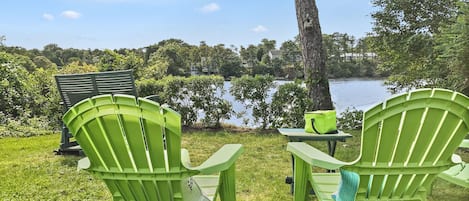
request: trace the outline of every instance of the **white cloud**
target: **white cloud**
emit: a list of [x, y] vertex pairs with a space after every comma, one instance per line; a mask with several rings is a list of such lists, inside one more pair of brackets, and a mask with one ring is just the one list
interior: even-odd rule
[[269, 30], [265, 27], [266, 26], [261, 25], [259, 25], [257, 26], [251, 30], [255, 32], [257, 33], [266, 32]]
[[66, 10], [68, 11], [64, 11], [60, 14], [64, 17], [70, 19], [77, 19], [81, 17], [81, 14], [79, 12], [71, 10]]
[[201, 10], [202, 12], [207, 13], [214, 12], [220, 10], [220, 6], [218, 4], [214, 3], [209, 3], [211, 4], [208, 4], [202, 7]]
[[53, 15], [48, 13], [44, 13], [42, 16], [43, 19], [50, 21], [54, 20], [54, 16]]

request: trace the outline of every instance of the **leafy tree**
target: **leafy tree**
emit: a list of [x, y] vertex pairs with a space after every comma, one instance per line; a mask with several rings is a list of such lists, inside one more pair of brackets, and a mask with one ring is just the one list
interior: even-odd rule
[[438, 69], [446, 69], [448, 73], [446, 77], [440, 79], [440, 83], [450, 89], [457, 90], [469, 96], [469, 3], [466, 1], [462, 1], [458, 3], [459, 11], [455, 23], [442, 27], [440, 34], [436, 36], [436, 52], [438, 53], [437, 60]]
[[56, 64], [52, 62], [44, 56], [35, 56], [33, 60], [34, 64], [39, 68], [48, 69], [57, 69], [57, 68]]
[[109, 49], [105, 49], [104, 52], [104, 53], [100, 58], [98, 65], [99, 70], [102, 71], [112, 71], [122, 69], [124, 69], [123, 66], [125, 60], [124, 56], [114, 51]]
[[169, 66], [169, 63], [163, 60], [154, 60], [150, 59], [148, 65], [139, 71], [139, 73], [138, 77], [144, 79], [159, 79], [163, 78], [166, 74]]
[[295, 0], [296, 12], [300, 35], [303, 59], [303, 63], [305, 71], [305, 80], [308, 91], [308, 97], [314, 100], [312, 110], [333, 109], [331, 97], [329, 89], [329, 84], [327, 75], [325, 50], [323, 47], [321, 30], [319, 22], [317, 6], [315, 0]]
[[33, 72], [36, 68], [36, 64], [27, 56], [19, 54], [11, 54], [12, 58], [12, 59], [14, 62], [16, 64], [24, 68], [30, 72]]
[[159, 49], [154, 53], [150, 55], [150, 60], [163, 60], [169, 64], [167, 72], [170, 75], [179, 76], [183, 76], [187, 75], [190, 71], [189, 67], [186, 62], [187, 55], [187, 51], [188, 46], [185, 45], [178, 42], [169, 42], [164, 44], [164, 46], [159, 47]]
[[299, 62], [299, 58], [301, 58], [301, 51], [299, 45], [295, 42], [291, 40], [289, 40], [282, 43], [280, 48], [281, 52], [281, 58], [288, 64], [292, 64], [296, 62]]
[[43, 56], [47, 57], [47, 58], [58, 66], [62, 66], [64, 65], [64, 61], [62, 57], [63, 49], [61, 48], [56, 44], [49, 44], [45, 46], [44, 47], [42, 51]]
[[257, 47], [253, 45], [250, 45], [246, 48], [242, 46], [241, 45], [240, 51], [240, 55], [242, 60], [247, 63], [247, 65], [251, 67], [257, 65], [260, 61], [260, 57], [258, 60], [258, 49]]
[[62, 60], [64, 63], [64, 65], [74, 61], [82, 61], [82, 59], [83, 51], [78, 49], [72, 48], [66, 48], [68, 49], [63, 49], [62, 54]]
[[4, 52], [0, 52], [0, 111], [2, 113], [8, 117], [15, 118], [19, 118], [24, 115], [26, 116], [31, 113], [28, 109], [33, 101], [34, 97], [33, 89], [31, 85], [27, 85], [30, 83], [29, 78], [30, 77], [28, 72], [17, 60], [14, 55]]
[[441, 69], [435, 65], [437, 55], [434, 50], [435, 44], [435, 36], [439, 34], [441, 26], [445, 24], [451, 24], [457, 11], [456, 2], [459, 0], [435, 0], [429, 1], [423, 0], [403, 1], [381, 0], [373, 0], [372, 3], [378, 10], [371, 15], [375, 20], [373, 29], [372, 46], [373, 50], [380, 56], [380, 62], [378, 69], [385, 73], [389, 73], [388, 83], [394, 91], [429, 86], [436, 86], [440, 79], [446, 77], [448, 72], [447, 69]]
[[82, 73], [97, 72], [99, 71], [97, 67], [95, 65], [83, 63], [81, 62], [73, 62], [69, 64], [68, 64], [59, 70], [59, 73], [62, 74], [77, 74]]
[[286, 77], [291, 78], [297, 78], [302, 77], [304, 70], [301, 59], [302, 55], [300, 46], [299, 41], [295, 41], [289, 40], [282, 43], [282, 44], [280, 48], [281, 52], [281, 58], [284, 63], [283, 67], [284, 66]]
[[32, 91], [34, 94], [34, 99], [32, 103], [31, 109], [33, 116], [44, 117], [51, 123], [49, 124], [53, 126], [58, 129], [59, 127], [63, 113], [62, 112], [63, 109], [59, 103], [60, 102], [60, 98], [55, 81], [54, 75], [58, 73], [56, 68], [37, 68], [34, 72], [30, 74], [29, 84], [31, 85]]
[[242, 75], [243, 71], [243, 69], [241, 65], [241, 59], [237, 56], [235, 52], [232, 52], [231, 49], [229, 53], [228, 51], [221, 65], [220, 66], [220, 73], [223, 77], [227, 78], [232, 77], [239, 77]]

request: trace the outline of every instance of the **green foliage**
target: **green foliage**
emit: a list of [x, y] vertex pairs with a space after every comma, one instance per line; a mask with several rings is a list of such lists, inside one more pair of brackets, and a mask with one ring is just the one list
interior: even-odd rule
[[[460, 27], [464, 27], [464, 23], [458, 25], [452, 26], [456, 20], [456, 16], [464, 18], [465, 13], [461, 7], [457, 7], [458, 2], [462, 5], [467, 4], [467, 1], [451, 0], [441, 0], [427, 1], [423, 0], [407, 1], [375, 0], [371, 2], [378, 10], [371, 15], [375, 20], [375, 25], [373, 28], [372, 47], [376, 53], [380, 56], [380, 63], [377, 69], [390, 75], [387, 83], [393, 91], [397, 91], [423, 87], [438, 87], [454, 89], [462, 91], [464, 89], [457, 89], [461, 82], [467, 78], [466, 74], [450, 63], [452, 59], [458, 57], [454, 54], [449, 57], [444, 57], [445, 62], [441, 62], [446, 51], [448, 53], [454, 50], [448, 50], [459, 47], [455, 45], [463, 43], [466, 33], [456, 31]], [[459, 42], [453, 43], [458, 36], [460, 36]]]
[[44, 47], [42, 53], [42, 54], [52, 62], [56, 64], [58, 66], [62, 66], [65, 64], [62, 55], [63, 57], [63, 49], [61, 48], [56, 44], [49, 44], [45, 46]]
[[28, 137], [35, 136], [46, 135], [51, 133], [51, 124], [50, 120], [44, 117], [25, 117], [20, 119], [16, 118], [16, 119], [6, 116], [2, 113], [0, 113], [0, 124], [1, 122], [0, 131], [0, 138], [11, 137]]
[[232, 104], [221, 98], [225, 92], [224, 85], [224, 81], [223, 77], [217, 76], [196, 76], [187, 78], [183, 77], [177, 77], [169, 76], [159, 80], [149, 79], [140, 80], [136, 82], [138, 92], [140, 96], [157, 95], [160, 103], [163, 104], [167, 104], [181, 114], [182, 124], [186, 126], [192, 126], [199, 118], [199, 113], [203, 113], [205, 116], [201, 119], [204, 126], [207, 127], [220, 127], [220, 120], [230, 118], [232, 111]]
[[31, 74], [31, 78], [29, 83], [32, 87], [34, 93], [33, 106], [30, 108], [34, 117], [43, 118], [47, 119], [49, 123], [49, 129], [52, 128], [59, 129], [60, 125], [62, 114], [63, 109], [59, 103], [62, 101], [60, 96], [53, 76], [58, 73], [56, 69], [46, 69], [38, 68]]
[[160, 97], [162, 97], [164, 93], [165, 83], [165, 81], [163, 80], [149, 79], [140, 79], [135, 82], [137, 90], [138, 95], [141, 97], [143, 97], [153, 95], [157, 95]]
[[220, 119], [229, 119], [231, 115], [232, 111], [232, 104], [222, 98], [223, 94], [225, 93], [224, 86], [224, 79], [219, 76], [197, 76], [188, 78], [188, 84], [189, 82], [188, 90], [190, 94], [190, 99], [192, 103], [194, 108], [198, 109], [203, 111], [205, 115], [202, 119], [202, 123], [206, 126], [211, 127], [220, 127]]
[[158, 61], [168, 64], [167, 70], [167, 74], [175, 76], [183, 76], [188, 74], [190, 70], [188, 65], [187, 58], [189, 58], [188, 53], [189, 48], [187, 44], [178, 42], [169, 42], [160, 47], [159, 47], [157, 51], [151, 54], [149, 60], [149, 64]]
[[73, 62], [69, 64], [68, 64], [61, 69], [59, 70], [59, 74], [76, 74], [83, 73], [98, 72], [98, 68], [95, 65], [83, 63], [81, 62]]
[[297, 82], [284, 84], [279, 86], [277, 91], [274, 94], [272, 100], [272, 108], [273, 120], [272, 127], [281, 128], [287, 127], [294, 128], [299, 128], [304, 127], [304, 112], [310, 110], [312, 102], [308, 96], [306, 88], [302, 86], [300, 81], [295, 81]]
[[34, 64], [39, 68], [48, 69], [57, 69], [57, 65], [49, 60], [49, 59], [44, 56], [35, 56], [33, 60]]
[[447, 71], [447, 76], [439, 80], [445, 86], [449, 89], [459, 91], [469, 96], [469, 79], [468, 81], [469, 73], [469, 4], [467, 1], [458, 3], [460, 12], [459, 11], [454, 24], [443, 26], [440, 34], [436, 36], [436, 52], [438, 52], [437, 62], [438, 68]]
[[34, 97], [33, 89], [31, 85], [28, 85], [30, 76], [27, 70], [19, 64], [16, 60], [14, 55], [3, 52], [0, 52], [0, 111], [6, 115], [12, 118], [16, 118], [27, 113], [33, 101]]
[[99, 71], [108, 71], [125, 70], [132, 69], [137, 79], [139, 75], [138, 70], [142, 68], [143, 64], [143, 58], [138, 57], [135, 53], [130, 51], [126, 51], [125, 54], [120, 54], [117, 52], [112, 50], [106, 49], [105, 51], [104, 49], [104, 54], [100, 56], [100, 59], [98, 64], [97, 65], [99, 69]]
[[341, 130], [354, 130], [361, 129], [362, 125], [363, 116], [363, 112], [362, 110], [358, 110], [355, 108], [349, 109], [351, 108], [347, 108], [344, 112], [340, 113], [340, 114], [337, 119], [338, 129]]
[[236, 78], [231, 81], [232, 85], [230, 89], [230, 93], [234, 96], [235, 100], [239, 101], [245, 104], [246, 108], [252, 108], [252, 114], [255, 122], [261, 122], [261, 129], [265, 129], [272, 123], [273, 115], [271, 111], [270, 104], [267, 102], [269, 97], [268, 92], [275, 88], [274, 77], [267, 75], [269, 76], [256, 75], [255, 77], [251, 77], [246, 75], [239, 78]]
[[170, 64], [166, 61], [162, 60], [154, 60], [154, 58], [151, 58], [149, 61], [148, 65], [142, 69], [138, 72], [138, 77], [144, 79], [160, 79], [164, 77], [167, 73], [169, 65]]
[[[55, 69], [47, 70], [39, 68], [30, 73], [22, 66], [25, 63], [18, 61], [16, 55], [0, 52], [0, 122], [6, 126], [7, 130], [3, 131], [4, 135], [13, 136], [33, 135], [35, 133], [45, 129], [49, 129], [53, 126], [56, 126], [60, 115], [59, 98], [52, 75], [56, 73]], [[25, 127], [32, 127], [36, 129], [21, 130]]]

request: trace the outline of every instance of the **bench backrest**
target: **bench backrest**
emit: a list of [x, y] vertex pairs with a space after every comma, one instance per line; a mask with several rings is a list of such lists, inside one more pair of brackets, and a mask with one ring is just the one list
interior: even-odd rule
[[88, 98], [98, 95], [107, 94], [124, 94], [137, 96], [132, 70], [125, 70], [123, 71], [119, 71], [101, 72], [81, 74], [55, 75], [55, 77], [58, 89], [63, 101], [65, 108], [67, 109], [82, 100]]

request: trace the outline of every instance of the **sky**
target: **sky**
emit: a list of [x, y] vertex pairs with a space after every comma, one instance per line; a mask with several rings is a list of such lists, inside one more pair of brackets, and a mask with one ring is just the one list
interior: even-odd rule
[[[98, 49], [139, 48], [157, 43], [162, 40], [173, 38], [180, 39], [192, 45], [199, 45], [202, 40], [209, 45], [225, 44], [228, 48], [231, 44], [237, 47], [259, 44], [263, 38], [276, 41], [277, 48], [284, 42], [292, 39], [299, 34], [294, 0], [1, 0], [0, 5], [0, 36], [5, 36], [4, 44], [8, 46], [19, 46], [29, 49], [35, 48], [42, 49], [45, 45], [54, 43], [63, 48]], [[322, 32], [326, 34], [331, 34], [335, 32], [346, 33], [357, 38], [365, 36], [367, 32], [371, 32], [372, 22], [370, 14], [372, 10], [370, 0], [316, 0]]]

